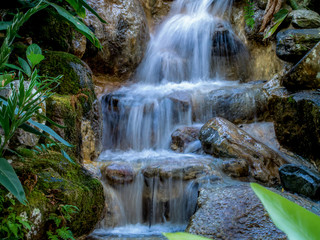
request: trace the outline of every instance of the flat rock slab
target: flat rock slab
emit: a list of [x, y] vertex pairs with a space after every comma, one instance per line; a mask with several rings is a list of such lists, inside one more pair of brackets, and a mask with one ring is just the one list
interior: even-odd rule
[[[254, 239], [274, 240], [287, 239], [286, 235], [278, 229], [276, 227], [272, 222], [260, 201], [253, 192], [249, 185], [236, 185], [232, 186], [216, 186], [206, 189], [201, 189], [198, 201], [198, 209], [191, 219], [186, 231], [193, 234], [202, 235], [210, 238], [219, 240]], [[279, 193], [282, 195], [313, 212], [319, 215], [320, 213], [319, 205], [297, 196], [287, 193]]]

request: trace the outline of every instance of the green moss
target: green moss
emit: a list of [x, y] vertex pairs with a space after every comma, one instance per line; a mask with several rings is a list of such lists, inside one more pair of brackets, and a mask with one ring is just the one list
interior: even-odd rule
[[18, 147], [16, 150], [18, 154], [19, 153], [21, 156], [26, 157], [34, 157], [35, 152], [27, 148], [22, 147]]
[[77, 57], [71, 54], [64, 52], [59, 52], [47, 51], [45, 54], [45, 60], [41, 63], [40, 70], [40, 74], [44, 75], [56, 77], [56, 76], [63, 75], [60, 82], [60, 86], [56, 90], [57, 93], [62, 94], [78, 94], [80, 89], [87, 88], [93, 91], [93, 85], [91, 77], [91, 73], [87, 66]]
[[15, 205], [16, 215], [26, 211], [30, 221], [36, 221], [32, 216], [33, 212], [37, 210], [41, 213], [41, 220], [34, 228], [38, 232], [37, 236], [31, 239], [46, 239], [46, 232], [48, 228], [49, 217], [50, 213], [59, 213], [58, 209], [60, 205], [73, 205], [78, 207], [80, 211], [76, 218], [68, 225], [76, 237], [90, 232], [94, 227], [98, 221], [104, 207], [104, 199], [103, 188], [100, 182], [94, 178], [79, 164], [72, 164], [58, 153], [54, 152], [50, 152], [50, 154], [38, 155], [37, 158], [27, 158], [25, 162], [14, 162], [13, 166], [24, 186], [29, 204], [26, 206], [19, 204]]

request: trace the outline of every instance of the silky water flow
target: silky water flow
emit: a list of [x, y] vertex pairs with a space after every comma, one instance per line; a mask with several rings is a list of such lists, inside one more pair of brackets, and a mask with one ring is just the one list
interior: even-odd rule
[[230, 114], [222, 107], [227, 105], [228, 98], [220, 98], [221, 93], [230, 92], [230, 96], [236, 99], [237, 92], [247, 91], [240, 100], [244, 103], [252, 104], [255, 100], [254, 95], [255, 90], [250, 87], [239, 85], [239, 79], [245, 78], [247, 73], [246, 64], [248, 60], [248, 54], [246, 48], [233, 31], [229, 22], [233, 0], [176, 0], [172, 5], [169, 15], [151, 38], [144, 59], [138, 68], [132, 83], [106, 95], [102, 99], [104, 118], [103, 141], [104, 151], [98, 159], [101, 169], [101, 177], [105, 185], [107, 210], [105, 218], [91, 236], [97, 239], [160, 239], [161, 232], [184, 231], [189, 219], [196, 209], [199, 181], [185, 174], [190, 167], [201, 166], [203, 171], [208, 171], [212, 157], [199, 154], [201, 146], [200, 141], [195, 141], [181, 153], [173, 152], [170, 148], [171, 135], [174, 130], [183, 126], [199, 126], [216, 115]]

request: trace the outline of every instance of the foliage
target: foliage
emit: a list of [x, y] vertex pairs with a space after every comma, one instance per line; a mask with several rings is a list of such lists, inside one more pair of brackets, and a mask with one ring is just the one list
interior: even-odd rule
[[253, 0], [247, 0], [246, 3], [247, 4], [244, 8], [245, 15], [244, 16], [246, 24], [249, 28], [253, 29], [255, 24], [255, 21], [253, 17], [254, 15], [254, 4]]
[[79, 212], [79, 210], [76, 206], [70, 205], [60, 205], [59, 208], [59, 214], [53, 213], [51, 213], [49, 218], [52, 222], [51, 226], [50, 224], [50, 229], [47, 233], [48, 239], [53, 240], [57, 240], [61, 239], [66, 240], [70, 240], [68, 239], [74, 240], [73, 234], [69, 228], [67, 227], [67, 223], [72, 221], [72, 217], [73, 215]]
[[288, 16], [289, 12], [287, 9], [280, 9], [274, 16], [273, 20], [274, 24], [274, 26], [268, 31], [264, 37], [264, 39], [266, 39], [272, 36], [276, 31], [281, 24], [286, 18]]
[[17, 216], [15, 212], [14, 211], [14, 207], [16, 203], [12, 195], [10, 193], [6, 196], [4, 195], [4, 191], [0, 189], [0, 213], [1, 211], [0, 220], [0, 239], [5, 239], [9, 240], [18, 239], [23, 239], [24, 234], [28, 232], [31, 228], [30, 224], [25, 218], [21, 216]]
[[[13, 38], [5, 45], [9, 47], [12, 43], [19, 29], [32, 15], [40, 10], [47, 8], [49, 6], [53, 8], [57, 13], [74, 27], [78, 31], [82, 34], [88, 39], [98, 48], [102, 48], [102, 47], [99, 41], [92, 31], [82, 22], [82, 20], [75, 16], [71, 13], [62, 7], [50, 1], [42, 0], [36, 0], [31, 3], [27, 5], [35, 7], [31, 8], [24, 14], [20, 12], [15, 15], [13, 21], [0, 21], [0, 30], [7, 30], [7, 35], [11, 35]], [[106, 23], [96, 12], [96, 11], [89, 6], [84, 0], [64, 0], [69, 3], [80, 17], [83, 18], [86, 16], [85, 11], [86, 9], [95, 15], [101, 22]], [[8, 60], [11, 51], [10, 47], [6, 49], [1, 49], [0, 54], [0, 64], [1, 62], [1, 55], [6, 55]], [[13, 25], [16, 28], [12, 28]], [[36, 2], [36, 6], [34, 6]], [[0, 67], [1, 70], [1, 64]]]
[[279, 229], [286, 233], [290, 240], [299, 240], [303, 239], [308, 240], [314, 240], [319, 239], [320, 233], [320, 217], [298, 205], [275, 193], [266, 189], [258, 184], [254, 183], [251, 183], [251, 186], [256, 195], [257, 195], [268, 212], [272, 220]]
[[[32, 119], [35, 116], [40, 119], [44, 119], [58, 127], [63, 127], [53, 122], [41, 113], [41, 107], [46, 99], [54, 94], [53, 91], [58, 84], [60, 77], [44, 79], [38, 75], [38, 71], [36, 65], [42, 61], [44, 57], [39, 46], [33, 44], [28, 47], [26, 54], [27, 61], [19, 57], [20, 66], [8, 64], [5, 65], [19, 71], [17, 83], [12, 82], [13, 78], [4, 79], [4, 83], [0, 90], [11, 92], [8, 97], [0, 96], [0, 125], [3, 130], [3, 137], [0, 138], [0, 183], [12, 193], [21, 203], [26, 204], [26, 199], [25, 194], [22, 186], [16, 174], [10, 164], [4, 158], [5, 151], [8, 150], [8, 143], [18, 129], [20, 128], [27, 132], [47, 138], [49, 141], [58, 145], [57, 142], [68, 147], [73, 147], [49, 127]], [[61, 147], [61, 152], [68, 160], [72, 161], [65, 151]]]
[[209, 238], [207, 238], [191, 234], [182, 232], [179, 232], [175, 233], [163, 233], [164, 236], [170, 240], [183, 240], [181, 239], [186, 240], [209, 240]]

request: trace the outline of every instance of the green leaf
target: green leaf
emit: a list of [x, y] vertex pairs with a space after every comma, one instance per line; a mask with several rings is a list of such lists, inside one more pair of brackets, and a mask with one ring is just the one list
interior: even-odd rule
[[18, 56], [18, 61], [19, 61], [21, 68], [22, 66], [23, 71], [27, 76], [31, 76], [31, 69], [28, 63], [23, 59], [19, 57]]
[[92, 8], [91, 8], [90, 4], [89, 6], [85, 0], [79, 0], [79, 2], [81, 2], [86, 9], [87, 9], [93, 14], [103, 23], [108, 23], [103, 19], [102, 19], [96, 11]]
[[21, 68], [15, 65], [11, 64], [7, 64], [9, 63], [5, 64], [5, 66], [18, 71], [24, 72], [25, 71]]
[[64, 145], [70, 147], [74, 147], [66, 141], [61, 137], [53, 130], [49, 127], [47, 126], [32, 120], [33, 119], [29, 119], [28, 122], [38, 128], [42, 130], [47, 133], [60, 142]]
[[273, 20], [275, 24], [266, 34], [264, 37], [264, 39], [266, 39], [272, 36], [276, 31], [281, 24], [286, 18], [289, 12], [285, 9], [281, 9], [277, 14], [275, 14], [274, 20]]
[[0, 158], [0, 183], [19, 200], [22, 204], [26, 205], [27, 200], [25, 194], [25, 193], [20, 181], [11, 165], [8, 163], [6, 159], [2, 158]]
[[319, 239], [320, 233], [320, 217], [298, 205], [293, 202], [288, 200], [280, 195], [268, 190], [256, 183], [251, 183], [251, 187], [262, 203], [268, 212], [272, 220], [277, 227], [284, 232], [285, 232], [290, 240], [314, 240]]
[[85, 36], [98, 48], [102, 48], [102, 47], [99, 41], [94, 34], [84, 23], [74, 16], [69, 13], [68, 11], [61, 7], [55, 4], [50, 2], [45, 2], [54, 8], [59, 14], [75, 27], [75, 29], [81, 33]]
[[86, 16], [85, 8], [83, 6], [78, 0], [64, 0], [67, 1], [69, 3], [76, 12], [81, 18], [85, 18]]
[[74, 163], [74, 162], [66, 152], [61, 148], [61, 152], [63, 156], [64, 157], [69, 161], [72, 163]]
[[209, 240], [209, 238], [207, 238], [191, 234], [182, 232], [178, 232], [176, 233], [163, 233], [164, 236], [170, 240]]
[[42, 54], [42, 51], [40, 47], [36, 44], [32, 44], [29, 46], [28, 47], [26, 51], [26, 57], [30, 56], [28, 55], [37, 54]]
[[36, 44], [33, 44], [28, 47], [26, 52], [26, 56], [29, 61], [29, 62], [31, 65], [33, 67], [41, 62], [44, 58], [43, 54], [42, 56], [42, 51], [40, 47]]
[[6, 30], [8, 27], [12, 25], [13, 21], [0, 21], [0, 31]]

